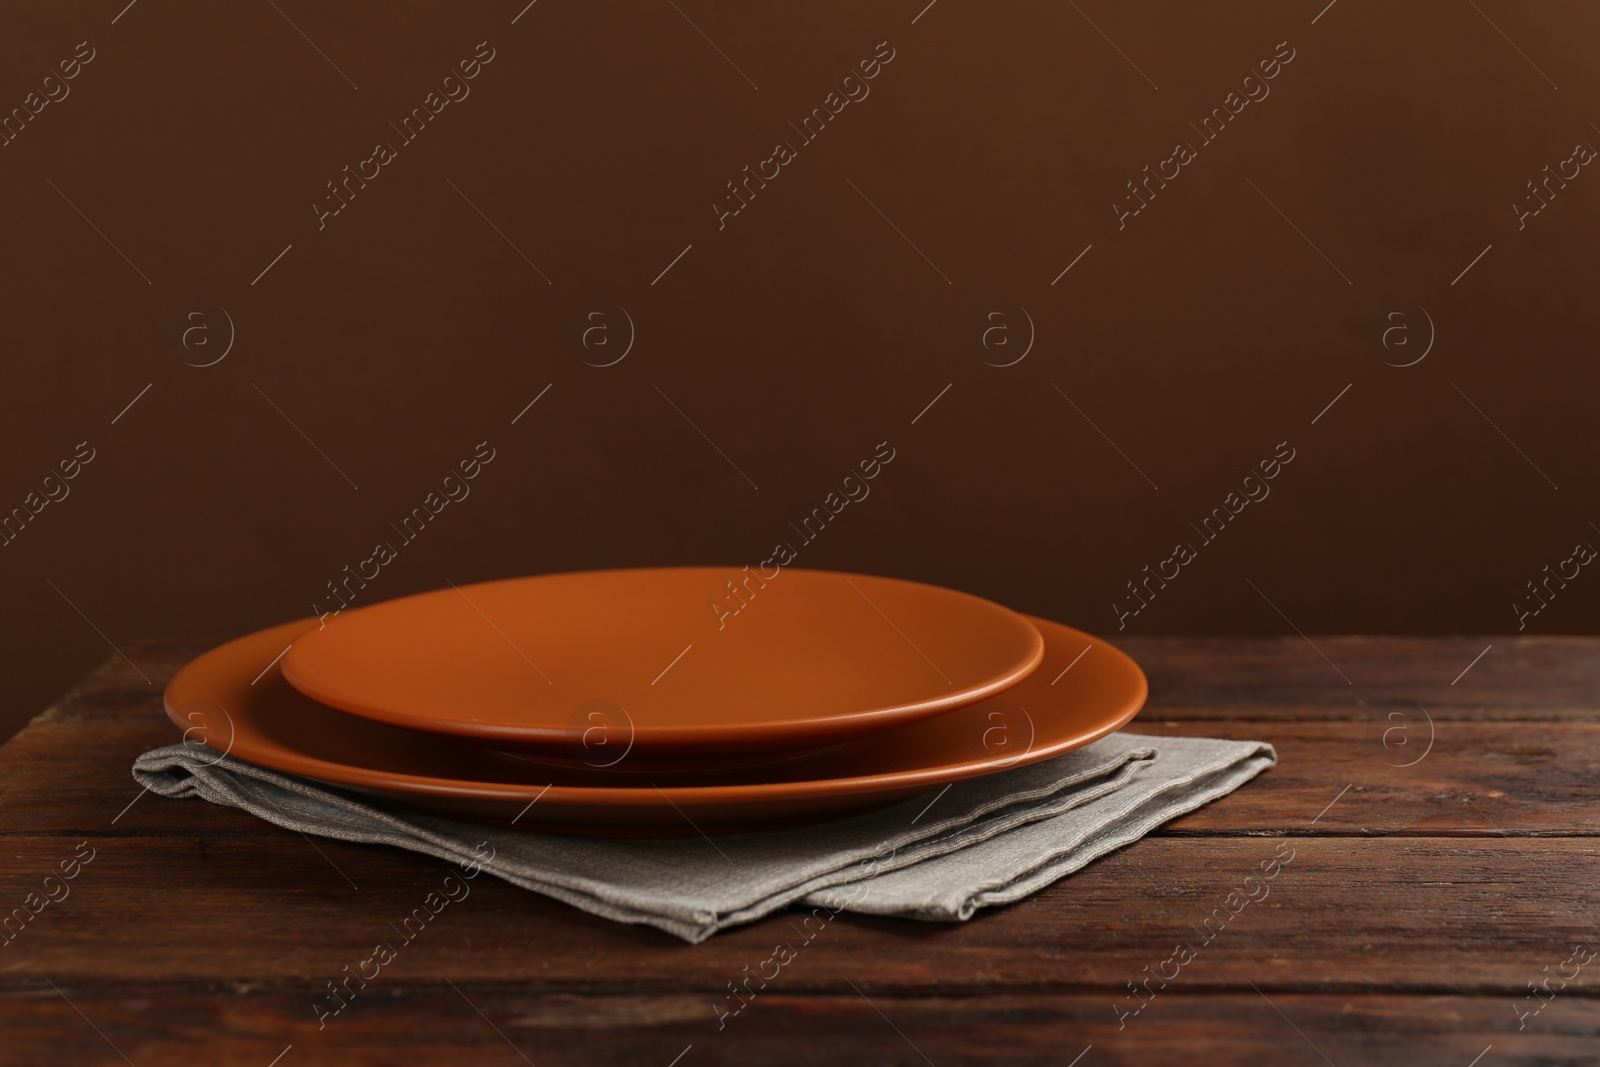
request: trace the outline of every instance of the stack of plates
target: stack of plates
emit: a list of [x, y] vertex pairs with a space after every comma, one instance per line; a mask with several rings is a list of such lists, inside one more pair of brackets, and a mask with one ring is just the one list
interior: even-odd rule
[[264, 630], [211, 650], [183, 668], [165, 691], [167, 713], [189, 739], [231, 756], [388, 802], [542, 832], [648, 835], [738, 832], [811, 822], [887, 805], [924, 791], [1059, 755], [1114, 731], [1138, 713], [1148, 689], [1141, 671], [1127, 656], [1097, 638], [957, 591], [882, 577], [783, 568], [767, 579], [747, 568], [661, 568], [558, 574], [449, 588]]

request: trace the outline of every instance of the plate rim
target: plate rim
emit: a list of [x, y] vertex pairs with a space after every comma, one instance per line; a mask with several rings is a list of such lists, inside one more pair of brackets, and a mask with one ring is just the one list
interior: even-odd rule
[[[1119, 730], [1142, 710], [1148, 697], [1148, 681], [1138, 663], [1110, 642], [1067, 625], [1030, 615], [1019, 616], [1037, 628], [1042, 625], [1088, 641], [1091, 649], [1107, 651], [1128, 677], [1129, 691], [1119, 699], [1117, 711], [1096, 718], [1091, 725], [1067, 738], [1024, 754], [876, 774], [782, 782], [634, 787], [477, 782], [372, 769], [302, 754], [279, 741], [275, 745], [289, 757], [274, 761], [235, 756], [242, 761], [342, 789], [365, 789], [412, 796], [514, 802], [538, 799], [551, 805], [621, 809], [653, 809], [665, 806], [753, 803], [869, 795], [974, 778], [1035, 763], [1083, 746]], [[310, 617], [247, 634], [202, 653], [175, 674], [162, 695], [167, 718], [180, 728], [194, 729], [179, 709], [202, 696], [175, 701], [174, 695], [208, 657], [236, 650], [248, 641], [274, 646], [287, 635], [316, 624]], [[316, 768], [331, 770], [334, 774], [317, 773]], [[347, 714], [330, 706], [331, 714]]]

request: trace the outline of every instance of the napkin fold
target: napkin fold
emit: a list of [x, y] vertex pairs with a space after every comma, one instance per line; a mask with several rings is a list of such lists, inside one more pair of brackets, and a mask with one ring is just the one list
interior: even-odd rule
[[317, 784], [223, 755], [200, 745], [174, 745], [145, 752], [134, 762], [133, 777], [148, 790], [170, 797], [194, 797], [247, 811], [282, 828], [346, 841], [392, 845], [459, 864], [617, 921], [652, 925], [692, 943], [796, 903], [827, 919], [843, 910], [937, 921], [963, 921], [983, 907], [1014, 902], [1180, 816], [1232, 791], [1277, 761], [1267, 743], [1119, 733], [1049, 760], [968, 780], [877, 811], [807, 827], [723, 836], [659, 839], [581, 838], [488, 827], [420, 812], [379, 808]]

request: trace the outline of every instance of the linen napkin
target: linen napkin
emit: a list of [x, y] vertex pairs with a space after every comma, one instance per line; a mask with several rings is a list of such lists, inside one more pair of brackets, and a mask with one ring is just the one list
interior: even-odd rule
[[134, 762], [133, 777], [149, 790], [170, 797], [195, 797], [250, 812], [280, 827], [346, 841], [392, 845], [457, 863], [616, 921], [651, 925], [692, 943], [795, 903], [836, 915], [840, 910], [954, 922], [970, 918], [978, 908], [1016, 901], [1180, 816], [1232, 791], [1277, 761], [1267, 743], [1119, 733], [1049, 760], [950, 785], [887, 808], [813, 826], [744, 834], [657, 839], [583, 838], [488, 827], [415, 811], [384, 810], [317, 784], [222, 755], [199, 744], [179, 744], [145, 752]]

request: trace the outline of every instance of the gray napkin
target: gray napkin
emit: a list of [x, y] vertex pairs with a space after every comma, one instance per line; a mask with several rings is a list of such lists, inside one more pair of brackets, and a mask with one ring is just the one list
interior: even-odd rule
[[245, 810], [286, 829], [348, 841], [398, 846], [478, 870], [616, 921], [653, 925], [692, 943], [797, 902], [825, 920], [842, 910], [942, 921], [965, 921], [980, 907], [1013, 902], [1231, 791], [1277, 761], [1273, 747], [1264, 743], [1118, 733], [1050, 760], [958, 783], [878, 811], [808, 827], [724, 836], [659, 839], [581, 838], [486, 827], [423, 813], [382, 810], [319, 785], [228, 757], [199, 745], [174, 745], [146, 752], [134, 762], [133, 777], [151, 791], [171, 797], [194, 797]]

